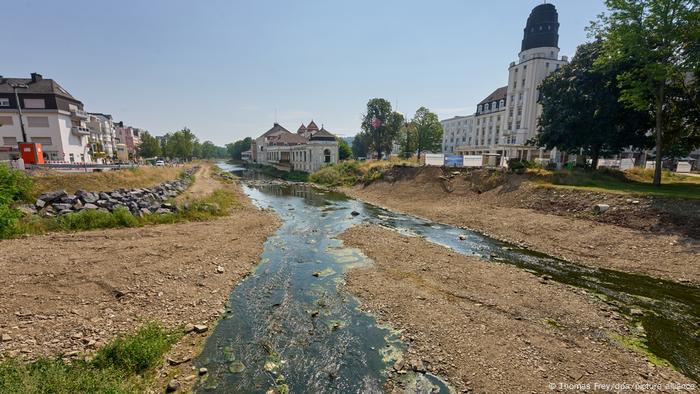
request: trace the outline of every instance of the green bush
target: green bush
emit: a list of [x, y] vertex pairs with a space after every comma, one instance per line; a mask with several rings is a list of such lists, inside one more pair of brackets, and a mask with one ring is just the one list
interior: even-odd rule
[[0, 205], [6, 204], [7, 205], [22, 200], [29, 200], [32, 186], [32, 179], [22, 171], [13, 169], [3, 164], [0, 164]]
[[332, 186], [349, 185], [353, 185], [363, 178], [364, 175], [360, 168], [359, 162], [355, 161], [345, 161], [326, 166], [315, 172], [309, 176], [309, 181], [319, 184]]
[[80, 212], [59, 216], [54, 219], [56, 229], [67, 231], [73, 231], [94, 229], [103, 228], [126, 227], [135, 227], [139, 225], [139, 219], [132, 215], [128, 209], [124, 208], [116, 208], [112, 213], [96, 210], [84, 210]]
[[19, 220], [22, 215], [20, 212], [12, 208], [12, 204], [22, 200], [29, 200], [32, 186], [31, 178], [21, 171], [13, 169], [3, 164], [0, 164], [0, 239], [7, 238], [21, 233], [19, 226]]

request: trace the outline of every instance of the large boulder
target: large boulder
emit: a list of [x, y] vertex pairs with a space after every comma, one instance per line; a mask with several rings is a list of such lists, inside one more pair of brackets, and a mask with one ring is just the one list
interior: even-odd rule
[[68, 195], [65, 190], [61, 190], [59, 191], [43, 193], [37, 198], [47, 203], [51, 203], [55, 201], [58, 201]]

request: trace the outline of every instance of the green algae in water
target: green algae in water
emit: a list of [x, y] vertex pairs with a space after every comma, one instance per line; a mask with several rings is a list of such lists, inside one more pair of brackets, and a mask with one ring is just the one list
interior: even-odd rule
[[244, 371], [245, 371], [246, 367], [241, 361], [233, 361], [229, 366], [229, 371], [233, 373], [240, 373]]

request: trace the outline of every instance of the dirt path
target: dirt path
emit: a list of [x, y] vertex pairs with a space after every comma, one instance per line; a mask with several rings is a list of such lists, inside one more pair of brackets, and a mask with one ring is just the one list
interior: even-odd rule
[[[277, 227], [279, 222], [276, 216], [253, 206], [236, 185], [225, 185], [235, 189], [242, 203], [231, 216], [207, 222], [193, 222], [128, 229], [119, 229], [55, 234], [0, 241], [0, 327], [0, 354], [32, 358], [39, 355], [65, 354], [77, 357], [98, 347], [120, 332], [134, 331], [145, 321], [157, 320], [170, 327], [188, 324], [210, 324], [224, 311], [224, 304], [234, 285], [247, 275], [257, 263], [265, 240]], [[213, 181], [206, 170], [202, 170], [193, 189], [197, 196], [212, 190]], [[180, 351], [180, 357], [193, 357], [192, 348]], [[197, 343], [192, 339], [185, 339], [189, 344]]]
[[470, 228], [510, 242], [520, 243], [542, 252], [576, 262], [594, 266], [661, 277], [678, 281], [700, 283], [700, 242], [678, 235], [660, 234], [572, 217], [545, 213], [531, 209], [513, 207], [513, 201], [501, 205], [500, 201], [515, 198], [502, 189], [481, 193], [447, 193], [436, 183], [411, 180], [402, 180], [392, 183], [378, 181], [366, 187], [343, 188], [343, 192], [355, 198], [381, 206], [457, 226]]
[[217, 189], [222, 187], [222, 183], [218, 181], [211, 176], [211, 163], [203, 163], [195, 174], [195, 182], [182, 194], [176, 198], [177, 203], [201, 198], [213, 192]]
[[642, 355], [622, 347], [610, 339], [611, 333], [623, 335], [627, 333], [621, 317], [584, 291], [541, 279], [520, 269], [458, 254], [446, 248], [375, 225], [362, 225], [350, 229], [341, 236], [346, 245], [359, 248], [375, 261], [374, 265], [348, 271], [347, 288], [360, 298], [363, 307], [398, 329], [404, 330], [403, 335], [409, 344], [406, 358], [394, 366], [398, 370], [425, 369], [447, 377], [455, 389], [481, 393], [548, 392], [552, 383], [560, 391], [603, 391], [593, 389], [594, 383], [613, 384], [647, 384], [675, 382], [693, 382], [673, 370], [648, 363]]

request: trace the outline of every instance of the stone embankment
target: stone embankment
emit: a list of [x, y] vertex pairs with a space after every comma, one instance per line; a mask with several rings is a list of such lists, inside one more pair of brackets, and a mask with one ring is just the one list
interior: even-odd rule
[[177, 211], [177, 206], [166, 201], [183, 193], [192, 182], [192, 175], [200, 168], [196, 166], [185, 170], [185, 175], [179, 179], [163, 183], [151, 188], [118, 189], [110, 192], [92, 192], [79, 190], [73, 195], [69, 195], [65, 190], [44, 193], [39, 196], [33, 206], [29, 205], [22, 208], [27, 213], [48, 216], [62, 215], [87, 210], [97, 210], [107, 212], [112, 212], [117, 209], [122, 208], [128, 209], [134, 216], [141, 216], [154, 213], [169, 213]]

